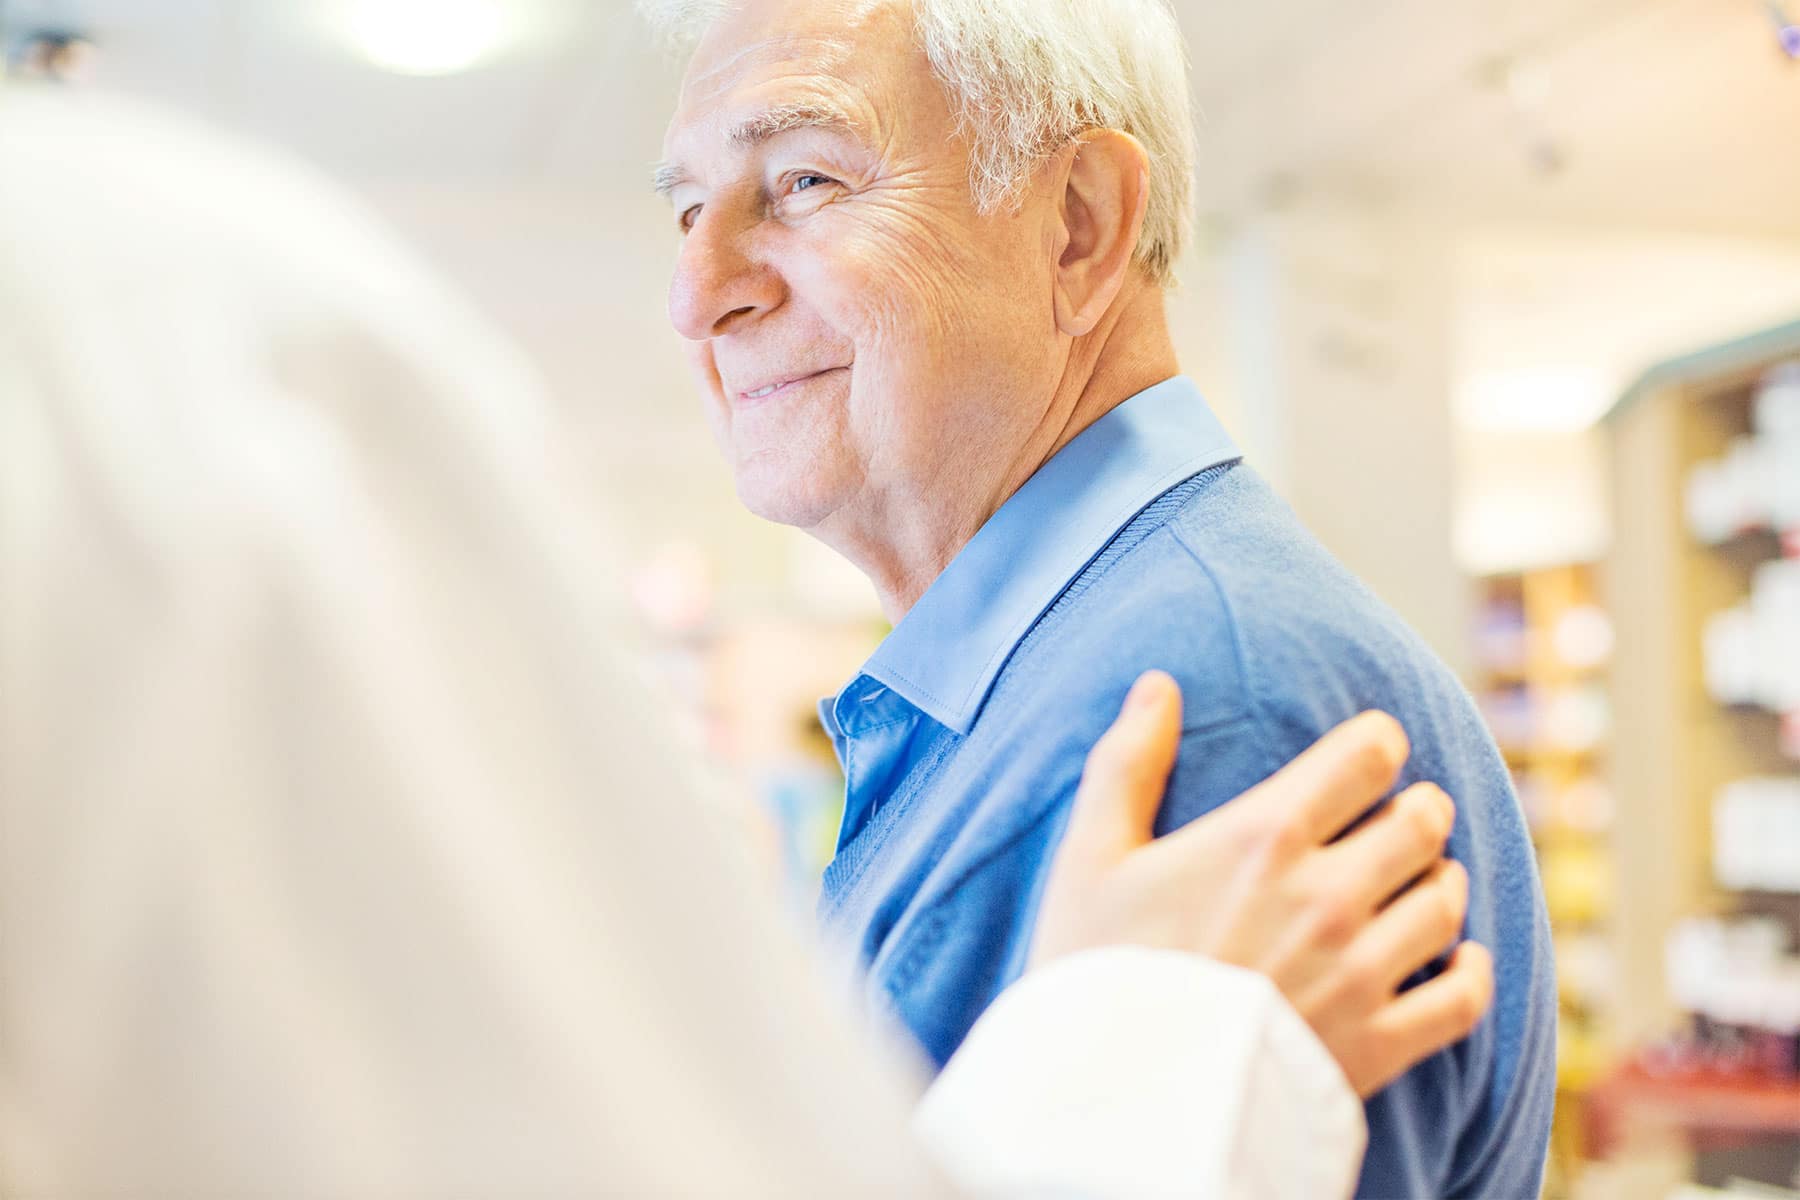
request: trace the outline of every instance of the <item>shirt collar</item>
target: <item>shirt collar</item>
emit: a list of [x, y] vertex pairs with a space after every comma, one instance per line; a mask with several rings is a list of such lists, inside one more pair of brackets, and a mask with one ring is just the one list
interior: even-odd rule
[[969, 731], [1010, 654], [1039, 618], [1124, 526], [1167, 489], [1205, 469], [1241, 457], [1234, 443], [1206, 405], [1193, 381], [1177, 376], [1126, 400], [1079, 434], [1008, 499], [952, 561], [885, 640], [839, 700], [847, 696], [865, 676], [893, 691], [934, 720], [962, 735]]

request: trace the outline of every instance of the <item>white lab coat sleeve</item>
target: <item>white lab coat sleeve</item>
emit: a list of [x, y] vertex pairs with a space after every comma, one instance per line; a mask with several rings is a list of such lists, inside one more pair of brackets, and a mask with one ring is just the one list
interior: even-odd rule
[[914, 1129], [945, 1170], [967, 1191], [982, 1196], [1203, 1197], [1209, 1200], [1316, 1200], [1351, 1193], [1367, 1138], [1362, 1108], [1333, 1058], [1268, 981], [1251, 973], [1185, 954], [1136, 948], [1087, 951], [1036, 970], [1004, 993], [981, 1019], [916, 1110]]

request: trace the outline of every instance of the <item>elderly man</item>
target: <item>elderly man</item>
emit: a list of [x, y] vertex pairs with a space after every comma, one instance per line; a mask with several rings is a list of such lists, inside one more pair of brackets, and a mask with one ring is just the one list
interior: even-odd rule
[[[1140, 670], [1167, 667], [1187, 695], [1182, 746], [1160, 825], [1182, 825], [1249, 787], [1359, 708], [1382, 708], [1399, 716], [1415, 748], [1409, 775], [1442, 783], [1459, 802], [1450, 853], [1409, 895], [1469, 891], [1468, 932], [1495, 951], [1496, 1009], [1472, 1037], [1417, 1067], [1369, 1102], [1370, 1146], [1360, 1190], [1366, 1196], [1536, 1196], [1553, 1092], [1554, 999], [1547, 926], [1525, 828], [1503, 764], [1461, 687], [1413, 634], [1319, 546], [1247, 465], [1177, 364], [1162, 301], [1189, 222], [1193, 150], [1181, 37], [1163, 0], [746, 0], [655, 5], [666, 24], [699, 34], [658, 176], [685, 237], [670, 299], [744, 502], [761, 516], [807, 529], [869, 575], [896, 627], [860, 674], [821, 708], [848, 775], [848, 810], [821, 906], [825, 923], [860, 950], [872, 1000], [895, 1011], [940, 1064], [1032, 953], [1029, 932], [1087, 750]], [[1408, 981], [1369, 974], [1367, 988], [1392, 992]]]

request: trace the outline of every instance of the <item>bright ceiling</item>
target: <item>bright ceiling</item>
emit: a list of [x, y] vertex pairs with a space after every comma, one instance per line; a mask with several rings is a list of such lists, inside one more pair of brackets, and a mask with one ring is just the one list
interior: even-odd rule
[[[1329, 0], [1179, 0], [1203, 123], [1202, 191], [1207, 209], [1225, 219], [1312, 187], [1341, 189], [1474, 222], [1531, 220], [1661, 226], [1741, 234], [1800, 235], [1800, 64], [1781, 56], [1764, 0], [1379, 0], [1350, 6]], [[625, 0], [487, 0], [511, 11], [515, 36], [497, 61], [460, 75], [423, 79], [387, 73], [360, 60], [347, 45], [347, 0], [0, 0], [9, 25], [62, 22], [90, 28], [102, 42], [105, 81], [162, 96], [280, 138], [352, 177], [417, 181], [540, 181], [636, 186], [656, 152], [675, 69], [648, 41]], [[1548, 142], [1564, 165], [1548, 176], [1532, 167], [1533, 145]]]
[[[1791, 235], [1800, 231], [1800, 63], [1782, 55], [1766, 0], [1395, 0], [1347, 5], [1301, 0], [1254, 4], [1188, 0], [1181, 6], [1193, 51], [1197, 94], [1217, 172], [1211, 194], [1227, 208], [1240, 208], [1286, 174], [1304, 183], [1324, 181], [1474, 221], [1565, 221], [1667, 226], [1738, 234]], [[1557, 148], [1563, 169], [1546, 177], [1531, 167], [1531, 147], [1542, 139]]]

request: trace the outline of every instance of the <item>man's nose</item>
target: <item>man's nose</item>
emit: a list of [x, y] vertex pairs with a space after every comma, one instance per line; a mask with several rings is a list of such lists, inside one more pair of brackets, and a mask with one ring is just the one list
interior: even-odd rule
[[752, 223], [727, 210], [702, 211], [684, 239], [670, 290], [669, 310], [672, 323], [683, 337], [697, 342], [727, 333], [780, 305], [786, 290], [778, 272], [751, 247]]

